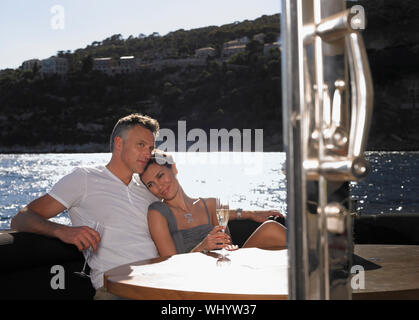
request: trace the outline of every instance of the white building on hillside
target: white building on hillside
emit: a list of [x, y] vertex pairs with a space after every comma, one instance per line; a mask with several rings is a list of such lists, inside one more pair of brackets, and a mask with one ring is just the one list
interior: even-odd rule
[[243, 45], [247, 45], [245, 44], [249, 43], [249, 39], [246, 35], [245, 37], [240, 38], [224, 43], [223, 48], [232, 47]]
[[244, 37], [230, 41], [227, 42], [223, 44], [222, 56], [224, 57], [228, 57], [239, 52], [243, 52], [246, 50], [246, 46], [249, 42], [249, 38], [247, 37]]
[[68, 70], [68, 63], [67, 59], [63, 58], [55, 57], [50, 57], [52, 58], [45, 59], [41, 61], [41, 73], [45, 75], [46, 74], [54, 74], [63, 75], [67, 74]]
[[38, 68], [39, 71], [41, 68], [41, 61], [38, 59], [31, 59], [23, 62], [22, 66], [22, 70], [27, 71], [29, 70], [30, 71], [34, 70], [35, 64]]
[[137, 71], [137, 58], [136, 60], [134, 56], [124, 56], [119, 58], [119, 68], [118, 73], [131, 73]]
[[269, 43], [264, 45], [264, 55], [265, 55], [269, 54], [272, 49], [282, 50], [281, 49], [281, 44], [279, 42], [275, 42], [273, 43]]
[[229, 57], [237, 53], [241, 52], [245, 52], [246, 50], [246, 45], [238, 45], [236, 46], [230, 46], [223, 48], [222, 55], [224, 57]]
[[113, 58], [107, 57], [103, 58], [94, 58], [93, 61], [93, 68], [91, 69], [98, 71], [111, 75], [112, 74], [112, 70], [114, 63], [112, 59]]
[[123, 56], [116, 60], [110, 57], [100, 58], [93, 58], [93, 70], [95, 70], [108, 74], [108, 75], [123, 74], [136, 72], [139, 68], [141, 60], [132, 56]]
[[210, 47], [206, 47], [204, 48], [196, 49], [195, 52], [195, 57], [197, 58], [204, 59], [210, 56], [215, 56], [216, 52], [216, 51], [214, 48]]

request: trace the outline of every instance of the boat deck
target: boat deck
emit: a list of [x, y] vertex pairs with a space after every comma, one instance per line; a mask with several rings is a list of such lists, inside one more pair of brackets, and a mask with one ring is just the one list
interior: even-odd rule
[[[415, 245], [355, 245], [355, 255], [363, 259], [364, 263], [359, 263], [365, 268], [363, 289], [358, 289], [353, 291], [353, 300], [376, 299], [419, 299], [419, 246]], [[361, 286], [361, 276], [355, 274], [352, 279], [355, 284]], [[353, 265], [357, 264], [356, 258]], [[357, 279], [353, 279], [356, 275]]]

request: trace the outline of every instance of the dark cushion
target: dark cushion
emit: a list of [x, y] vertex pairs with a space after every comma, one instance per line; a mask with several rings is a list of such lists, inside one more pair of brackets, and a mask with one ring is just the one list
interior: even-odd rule
[[373, 215], [363, 215], [359, 216], [354, 219], [354, 242], [358, 244], [382, 244], [415, 245], [419, 245], [419, 234], [417, 230], [419, 223], [419, 214], [375, 214]]
[[241, 248], [245, 242], [250, 235], [256, 230], [256, 228], [260, 226], [260, 223], [258, 223], [252, 220], [233, 220], [229, 221], [228, 226], [233, 244], [237, 245]]
[[[245, 242], [249, 237], [261, 224], [252, 220], [246, 219], [241, 220], [233, 220], [229, 221], [228, 226], [231, 236], [233, 243], [241, 247], [242, 247]], [[275, 220], [285, 226], [285, 219], [281, 217], [272, 217], [274, 216], [268, 218], [271, 220]]]
[[[73, 245], [66, 244], [58, 239], [30, 233], [20, 232], [14, 232], [6, 234], [0, 234], [0, 239], [4, 239], [0, 243], [0, 256], [3, 263], [0, 264], [0, 272], [16, 271], [22, 269], [27, 269], [39, 267], [48, 264], [60, 264], [71, 261], [80, 261], [84, 260], [82, 253]], [[10, 240], [3, 241], [6, 237], [10, 239]]]
[[[89, 279], [79, 277], [74, 274], [75, 271], [82, 271], [84, 260], [82, 253], [78, 251], [74, 245], [64, 243], [58, 239], [29, 233], [17, 232], [11, 232], [9, 233], [0, 233], [0, 257], [1, 261], [0, 268], [0, 299], [28, 299], [33, 300], [46, 299], [50, 300], [59, 299], [92, 299], [95, 293], [95, 291]], [[58, 274], [51, 269], [54, 265], [59, 265], [63, 267], [64, 271], [64, 288], [54, 289], [50, 281]]]
[[91, 284], [90, 279], [76, 276], [73, 272], [82, 270], [83, 262], [68, 262], [62, 265], [65, 271], [64, 284], [64, 288], [53, 289], [51, 285], [51, 281], [56, 274], [50, 272], [53, 264], [14, 272], [5, 273], [0, 275], [0, 281], [1, 285], [0, 294], [0, 300], [92, 300], [95, 294], [95, 290]]

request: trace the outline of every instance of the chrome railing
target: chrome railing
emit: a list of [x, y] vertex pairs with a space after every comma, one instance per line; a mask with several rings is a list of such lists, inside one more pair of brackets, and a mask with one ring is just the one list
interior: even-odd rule
[[350, 271], [353, 248], [351, 211], [348, 182], [366, 177], [369, 172], [369, 165], [363, 154], [365, 149], [373, 106], [373, 90], [368, 61], [362, 39], [359, 33], [351, 27], [353, 15], [346, 9], [344, 0], [282, 0], [282, 76], [284, 143], [287, 154], [288, 207], [289, 287], [289, 298], [294, 299], [351, 299]]

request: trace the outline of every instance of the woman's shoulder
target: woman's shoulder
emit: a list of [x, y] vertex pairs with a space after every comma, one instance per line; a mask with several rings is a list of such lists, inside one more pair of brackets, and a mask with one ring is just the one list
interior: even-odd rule
[[216, 210], [216, 198], [200, 198], [205, 201], [204, 202], [208, 210], [208, 211], [210, 218], [210, 222], [213, 226], [215, 224], [216, 218], [215, 214]]
[[156, 201], [156, 202], [151, 203], [148, 208], [148, 212], [147, 215], [149, 223], [161, 223], [164, 221], [168, 222], [167, 221], [172, 219], [172, 215], [170, 212], [170, 210], [166, 204], [160, 201]]
[[168, 210], [166, 209], [168, 208], [166, 204], [160, 201], [155, 201], [149, 205], [148, 210], [149, 213], [153, 211], [157, 211], [158, 212], [163, 213]]
[[210, 211], [211, 211], [211, 208], [215, 208], [216, 204], [216, 198], [199, 198], [202, 199]]

